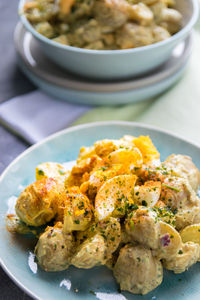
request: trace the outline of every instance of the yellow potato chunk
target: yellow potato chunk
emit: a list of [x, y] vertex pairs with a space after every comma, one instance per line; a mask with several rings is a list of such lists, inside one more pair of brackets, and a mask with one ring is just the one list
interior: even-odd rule
[[144, 25], [144, 26], [148, 25], [152, 22], [153, 18], [153, 14], [149, 7], [143, 3], [140, 2], [140, 3], [130, 6], [128, 10], [129, 14], [130, 21], [131, 20], [138, 22], [140, 25]]
[[39, 226], [45, 224], [55, 217], [55, 212], [53, 209], [53, 202], [60, 198], [63, 190], [63, 186], [58, 183], [55, 179], [51, 178], [44, 178], [37, 181], [27, 187], [20, 195], [17, 201], [15, 209], [16, 209], [16, 213], [20, 219], [29, 225], [35, 226]]
[[190, 225], [184, 228], [180, 233], [182, 240], [184, 243], [187, 242], [191, 241], [195, 243], [198, 243], [200, 246], [200, 224], [192, 224], [194, 225]]
[[112, 257], [112, 253], [116, 251], [120, 243], [121, 239], [121, 226], [119, 220], [120, 219], [112, 218], [112, 217], [108, 219], [103, 221], [99, 221], [97, 224], [96, 230], [104, 237], [106, 245], [105, 258], [106, 260], [111, 258]]
[[148, 248], [155, 249], [159, 247], [160, 228], [159, 224], [157, 220], [157, 216], [156, 212], [150, 210], [147, 208], [141, 207], [136, 210], [131, 212], [126, 220], [125, 225], [125, 229], [127, 234], [130, 239], [130, 241], [137, 242], [143, 245]]
[[94, 146], [90, 146], [92, 147], [81, 147], [80, 150], [77, 161], [78, 164], [81, 160], [86, 159], [96, 154], [95, 151]]
[[105, 254], [105, 251], [106, 247], [104, 238], [101, 235], [97, 234], [90, 238], [89, 238], [82, 243], [77, 249], [75, 254], [74, 255], [71, 260], [71, 264], [78, 268], [89, 269], [94, 267], [95, 266], [99, 265], [104, 264], [105, 260], [104, 258]]
[[174, 273], [181, 273], [185, 271], [190, 267], [197, 262], [199, 258], [200, 250], [199, 246], [197, 243], [189, 242], [184, 244], [183, 244], [181, 249], [178, 251], [177, 255], [170, 260], [163, 260], [163, 264], [166, 269], [174, 271]]
[[68, 15], [70, 13], [71, 9], [71, 8], [75, 2], [75, 0], [60, 0], [60, 10], [63, 15]]
[[175, 257], [180, 249], [182, 248], [182, 241], [179, 233], [170, 225], [164, 222], [160, 221], [159, 220], [160, 228], [160, 243], [159, 248], [156, 254], [157, 257], [159, 257], [159, 259], [169, 259]]
[[39, 164], [36, 168], [36, 180], [39, 180], [43, 178], [63, 178], [63, 181], [66, 177], [66, 176], [69, 172], [60, 164], [53, 162], [47, 162], [45, 163]]
[[35, 248], [35, 252], [37, 259], [38, 263], [44, 270], [48, 272], [57, 271], [61, 271], [66, 269], [69, 267], [71, 258], [73, 254], [75, 245], [74, 238], [72, 234], [64, 234], [62, 230], [62, 223], [59, 222], [53, 227], [48, 226], [45, 230], [45, 232], [41, 234], [39, 239]]
[[121, 175], [113, 177], [112, 179], [106, 181], [100, 189], [96, 196], [95, 203], [95, 211], [97, 219], [100, 220], [107, 218], [109, 216], [120, 217], [125, 216], [126, 206], [134, 203], [131, 196], [137, 177], [134, 175]]
[[67, 204], [64, 210], [64, 226], [63, 231], [66, 232], [78, 231], [82, 231], [86, 230], [90, 223], [92, 219], [93, 213], [93, 209], [88, 198], [83, 194], [81, 193], [79, 188], [78, 187], [68, 188], [66, 195], [67, 198], [66, 201]]
[[105, 243], [104, 258], [106, 260], [110, 259], [112, 255], [117, 249], [121, 241], [121, 227], [119, 219], [111, 217], [107, 219], [96, 223], [92, 223], [89, 228], [85, 231], [80, 232], [77, 232], [76, 236], [77, 244], [82, 244], [87, 238], [87, 240], [93, 237], [98, 234], [99, 235], [103, 238]]
[[120, 289], [123, 290], [128, 291], [135, 294], [146, 294], [154, 289], [161, 284], [163, 277], [163, 270], [161, 262], [156, 258], [152, 254], [151, 250], [147, 249], [140, 245], [134, 246], [128, 244], [120, 250], [119, 256], [116, 263], [114, 267], [114, 276], [120, 285]]

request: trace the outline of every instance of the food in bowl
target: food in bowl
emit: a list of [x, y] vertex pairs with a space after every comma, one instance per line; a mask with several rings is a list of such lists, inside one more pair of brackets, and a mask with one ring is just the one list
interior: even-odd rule
[[31, 23], [37, 32], [54, 41], [63, 44], [81, 48], [97, 50], [108, 50], [127, 49], [145, 46], [167, 39], [181, 29], [182, 17], [181, 13], [174, 8], [176, 4], [174, 0], [145, 0], [141, 1], [135, 0], [61, 0], [33, 0], [24, 4], [24, 12], [27, 18]]
[[46, 271], [62, 271], [72, 265], [78, 268], [89, 269], [99, 265], [104, 265], [111, 269], [121, 289], [136, 294], [146, 294], [161, 284], [163, 277], [163, 267], [176, 273], [182, 273], [199, 260], [200, 256], [199, 236], [200, 220], [200, 200], [196, 194], [200, 184], [200, 173], [189, 156], [174, 154], [170, 155], [165, 161], [161, 163], [159, 153], [148, 136], [135, 137], [131, 136], [125, 136], [118, 140], [102, 140], [95, 142], [93, 146], [81, 148], [76, 164], [68, 171], [64, 165], [53, 162], [43, 163], [36, 167], [36, 181], [28, 186], [19, 196], [15, 207], [16, 215], [7, 215], [8, 230], [12, 232], [25, 233], [30, 232], [39, 238], [35, 247], [35, 253], [39, 266]]

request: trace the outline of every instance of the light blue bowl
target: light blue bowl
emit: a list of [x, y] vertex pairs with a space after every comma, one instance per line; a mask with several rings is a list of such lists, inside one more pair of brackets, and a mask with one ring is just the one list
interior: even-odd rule
[[23, 11], [24, 3], [28, 0], [20, 0], [19, 9], [20, 18], [22, 22], [38, 41], [44, 53], [58, 65], [76, 74], [95, 79], [120, 79], [142, 74], [151, 70], [162, 64], [164, 62], [169, 58], [173, 50], [179, 42], [186, 38], [191, 31], [198, 18], [199, 10], [199, 5], [198, 0], [176, 0], [177, 4], [177, 9], [183, 14], [183, 28], [176, 34], [164, 41], [147, 46], [133, 49], [123, 50], [89, 50], [63, 45], [55, 42], [43, 36], [35, 31], [22, 12]]
[[[40, 143], [28, 149], [16, 159], [11, 164], [5, 171], [0, 178], [0, 197], [1, 201], [0, 220], [0, 253], [1, 265], [7, 273], [14, 281], [18, 285], [30, 295], [36, 299], [45, 300], [83, 300], [96, 299], [94, 293], [98, 299], [115, 300], [123, 300], [127, 299], [138, 300], [189, 300], [200, 300], [200, 272], [199, 263], [190, 268], [186, 273], [176, 275], [171, 272], [165, 272], [163, 282], [157, 289], [145, 296], [135, 295], [128, 293], [119, 294], [117, 285], [112, 275], [112, 272], [104, 267], [98, 267], [88, 270], [77, 269], [72, 267], [65, 271], [52, 273], [48, 273], [36, 268], [32, 261], [32, 257], [30, 253], [33, 249], [31, 245], [31, 240], [21, 236], [13, 236], [7, 232], [5, 225], [5, 218], [8, 208], [8, 202], [12, 196], [18, 196], [22, 188], [34, 181], [36, 165], [42, 162], [49, 161], [56, 161], [61, 163], [67, 161], [76, 160], [80, 147], [92, 145], [97, 139], [112, 138], [119, 138], [126, 134], [135, 136], [142, 135], [149, 135], [160, 152], [162, 161], [172, 153], [189, 154], [200, 169], [200, 147], [192, 143], [164, 131], [148, 126], [136, 123], [124, 122], [98, 122], [70, 128], [54, 135]], [[74, 289], [78, 289], [79, 292], [75, 293]], [[67, 290], [70, 286], [71, 281], [71, 289]]]

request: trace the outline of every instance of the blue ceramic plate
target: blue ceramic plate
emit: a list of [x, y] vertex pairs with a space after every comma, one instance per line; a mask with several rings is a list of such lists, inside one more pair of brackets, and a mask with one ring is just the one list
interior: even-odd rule
[[157, 289], [145, 296], [134, 295], [123, 292], [122, 294], [118, 292], [118, 286], [112, 276], [112, 272], [103, 267], [97, 267], [90, 270], [82, 270], [71, 267], [65, 271], [53, 273], [47, 273], [37, 268], [37, 265], [33, 262], [32, 247], [32, 241], [20, 236], [13, 236], [5, 230], [5, 216], [8, 210], [8, 203], [12, 202], [13, 198], [18, 196], [22, 188], [34, 181], [35, 166], [41, 162], [50, 161], [64, 162], [68, 161], [75, 160], [82, 145], [88, 146], [93, 144], [96, 140], [106, 138], [119, 138], [126, 134], [131, 135], [149, 135], [161, 153], [161, 159], [163, 160], [172, 153], [189, 154], [200, 169], [200, 147], [194, 144], [169, 133], [148, 126], [135, 123], [121, 122], [103, 122], [101, 123], [94, 123], [70, 128], [54, 135], [40, 143], [30, 148], [17, 158], [6, 170], [2, 175], [0, 179], [0, 195], [1, 203], [0, 232], [0, 252], [1, 262], [4, 269], [15, 282], [19, 286], [35, 299], [48, 300], [71, 300], [76, 299], [87, 300], [91, 299], [122, 300], [126, 299], [141, 300], [167, 300], [171, 299], [180, 300], [200, 300], [200, 269], [198, 263], [189, 269], [189, 271], [179, 275], [175, 275], [171, 272], [165, 272], [163, 282]]

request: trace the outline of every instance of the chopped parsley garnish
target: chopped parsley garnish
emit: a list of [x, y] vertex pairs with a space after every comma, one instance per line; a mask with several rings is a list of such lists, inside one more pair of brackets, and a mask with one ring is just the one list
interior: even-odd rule
[[104, 171], [108, 169], [109, 168], [104, 166], [99, 169]]
[[65, 173], [65, 171], [61, 169], [58, 170], [58, 171], [60, 175], [64, 175]]
[[38, 170], [38, 175], [44, 175], [44, 171], [41, 169]]
[[147, 202], [144, 200], [142, 200], [142, 204], [143, 206], [147, 206]]

